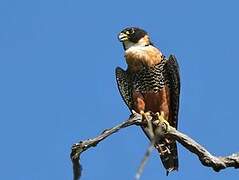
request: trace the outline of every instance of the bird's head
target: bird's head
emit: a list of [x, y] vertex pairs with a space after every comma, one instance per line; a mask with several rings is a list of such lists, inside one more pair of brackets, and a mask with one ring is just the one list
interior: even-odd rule
[[148, 35], [146, 31], [142, 29], [135, 27], [127, 27], [120, 32], [118, 36], [119, 41], [123, 43], [123, 46], [125, 50], [133, 46], [138, 46], [136, 45], [143, 46], [152, 45], [152, 43], [151, 43]]

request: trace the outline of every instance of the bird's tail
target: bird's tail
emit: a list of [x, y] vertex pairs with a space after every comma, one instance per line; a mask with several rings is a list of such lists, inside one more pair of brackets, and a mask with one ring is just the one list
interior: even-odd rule
[[[162, 163], [166, 170], [166, 174], [168, 175], [170, 171], [171, 172], [178, 169], [179, 164], [178, 159], [177, 145], [175, 140], [163, 137], [157, 140], [154, 146], [158, 151], [159, 152]], [[146, 126], [141, 126], [142, 129], [148, 138], [152, 140], [150, 137], [150, 132], [149, 134], [150, 129]], [[154, 115], [153, 113], [152, 115]], [[154, 130], [154, 127], [153, 128]]]
[[156, 145], [155, 143], [155, 147], [158, 151], [160, 155], [160, 157], [164, 167], [165, 167], [167, 175], [169, 174], [169, 172], [176, 170], [178, 170], [178, 161], [177, 146], [175, 140], [163, 139], [164, 140], [160, 140]]

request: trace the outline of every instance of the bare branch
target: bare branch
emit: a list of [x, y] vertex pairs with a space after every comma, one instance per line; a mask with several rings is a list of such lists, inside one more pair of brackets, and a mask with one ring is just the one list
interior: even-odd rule
[[[165, 136], [176, 140], [192, 153], [196, 154], [201, 162], [205, 166], [212, 167], [214, 171], [218, 172], [219, 171], [228, 167], [239, 168], [239, 153], [236, 153], [229, 156], [223, 157], [216, 157], [211, 154], [203, 147], [198, 143], [186, 135], [178, 131], [174, 128], [164, 123], [159, 123], [157, 126], [157, 130], [154, 132], [156, 137], [161, 136]], [[73, 165], [74, 180], [79, 180], [81, 175], [81, 171], [82, 169], [80, 163], [80, 157], [81, 153], [92, 147], [96, 147], [98, 143], [102, 141], [106, 138], [124, 128], [134, 125], [145, 125], [145, 122], [142, 121], [142, 116], [139, 114], [135, 114], [127, 120], [116, 126], [109, 129], [104, 130], [100, 135], [92, 139], [85, 140], [75, 144], [72, 147], [71, 158]], [[151, 146], [153, 150], [152, 144], [148, 149], [144, 158], [140, 166], [136, 176], [136, 180], [140, 176], [146, 163], [148, 158], [151, 153]]]
[[170, 136], [172, 138], [176, 140], [181, 144], [187, 149], [191, 152], [197, 155], [199, 159], [204, 166], [212, 167], [214, 171], [219, 172], [219, 171], [228, 167], [230, 167], [239, 168], [239, 153], [233, 154], [229, 156], [223, 157], [218, 157], [214, 156], [210, 153], [201, 145], [186, 135], [178, 131], [174, 128], [173, 127], [169, 127], [168, 132], [167, 130], [166, 136]]
[[147, 150], [143, 158], [137, 171], [135, 176], [135, 180], [140, 180], [142, 174], [145, 166], [154, 148], [154, 143], [151, 142], [148, 148], [147, 149]]
[[73, 170], [74, 180], [76, 180], [80, 179], [82, 170], [79, 160], [80, 162], [80, 157], [81, 153], [92, 147], [98, 146], [97, 145], [97, 144], [106, 138], [115, 133], [121, 129], [134, 125], [137, 125], [142, 124], [142, 116], [139, 114], [135, 114], [132, 116], [127, 120], [116, 126], [109, 129], [105, 129], [100, 135], [92, 139], [88, 139], [75, 144], [72, 147], [71, 155], [70, 155], [73, 165]]

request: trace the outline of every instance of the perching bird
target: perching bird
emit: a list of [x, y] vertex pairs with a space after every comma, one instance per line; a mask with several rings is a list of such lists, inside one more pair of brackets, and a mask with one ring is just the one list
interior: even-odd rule
[[[135, 27], [130, 27], [121, 31], [118, 36], [119, 41], [122, 42], [125, 53], [126, 62], [128, 66], [126, 71], [117, 66], [116, 71], [116, 76], [119, 92], [130, 110], [142, 114], [146, 119], [147, 115], [147, 112], [154, 114], [158, 113], [173, 127], [177, 128], [178, 120], [180, 86], [179, 67], [176, 58], [171, 54], [167, 60], [163, 55], [158, 48], [155, 47], [151, 41], [146, 31]], [[154, 144], [159, 153], [163, 164], [168, 174], [170, 172], [174, 170], [178, 170], [178, 160], [176, 143], [174, 140], [163, 138], [165, 139], [160, 139]], [[147, 127], [141, 126], [147, 136], [150, 138]]]

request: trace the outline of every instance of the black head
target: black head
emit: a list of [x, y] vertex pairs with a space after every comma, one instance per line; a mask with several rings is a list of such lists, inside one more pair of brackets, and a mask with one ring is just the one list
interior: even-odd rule
[[119, 41], [122, 42], [124, 49], [126, 50], [131, 47], [137, 45], [142, 46], [153, 45], [146, 31], [142, 29], [135, 27], [128, 27], [121, 31], [118, 36]]
[[119, 33], [118, 37], [119, 41], [123, 42], [124, 41], [129, 41], [133, 43], [136, 43], [142, 38], [146, 35], [147, 35], [147, 32], [142, 29], [135, 27], [130, 27], [126, 28]]

